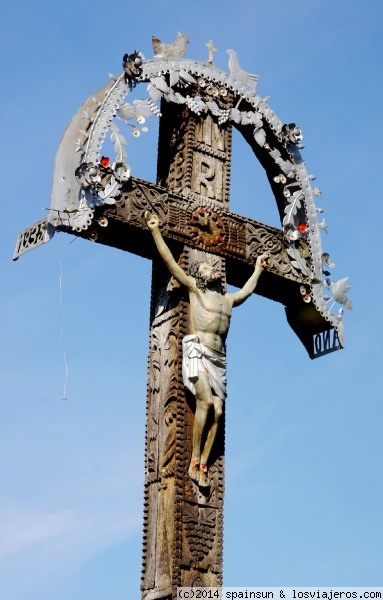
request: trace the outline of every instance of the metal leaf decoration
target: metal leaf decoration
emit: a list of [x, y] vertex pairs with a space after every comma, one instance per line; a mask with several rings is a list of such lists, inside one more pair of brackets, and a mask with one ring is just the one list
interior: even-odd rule
[[206, 103], [207, 106], [211, 112], [213, 116], [217, 116], [217, 117], [221, 116], [222, 112], [223, 112], [222, 109], [220, 109], [215, 101], [210, 101]]
[[291, 264], [305, 276], [309, 276], [311, 272], [306, 263], [305, 259], [301, 255], [299, 250], [292, 244], [287, 246], [286, 250], [291, 259]]
[[286, 206], [284, 210], [285, 216], [282, 223], [285, 227], [293, 222], [293, 218], [296, 214], [298, 209], [301, 208], [301, 201], [304, 200], [304, 196], [301, 190], [297, 190], [299, 191], [294, 192], [292, 196], [292, 201]]
[[294, 166], [292, 162], [288, 160], [284, 160], [281, 155], [280, 151], [277, 149], [273, 149], [270, 153], [270, 155], [280, 167], [284, 174], [291, 178], [292, 177], [294, 176]]
[[235, 123], [240, 124], [241, 122], [241, 111], [238, 111], [240, 110], [236, 108], [232, 108], [230, 114], [231, 118]]
[[257, 128], [259, 129], [254, 129], [254, 137], [257, 143], [262, 147], [263, 147], [266, 141], [266, 134], [264, 129], [262, 128]]
[[119, 191], [121, 186], [116, 180], [113, 176], [112, 176], [109, 183], [106, 185], [104, 189], [99, 191], [98, 193], [99, 197], [103, 199], [104, 202], [108, 204], [112, 204], [114, 203], [114, 199], [117, 194]]
[[153, 103], [156, 103], [160, 101], [162, 96], [162, 94], [160, 90], [152, 84], [151, 83], [147, 85], [147, 90], [151, 99]]
[[127, 157], [127, 152], [125, 148], [127, 141], [124, 136], [120, 133], [119, 129], [113, 122], [110, 126], [111, 134], [111, 140], [114, 145], [115, 150], [117, 155], [117, 159], [121, 161], [122, 159]]
[[185, 70], [181, 69], [180, 72], [180, 76], [183, 81], [190, 83], [196, 83], [196, 79], [190, 74]]
[[162, 76], [158, 76], [151, 79], [152, 84], [159, 90], [164, 93], [166, 93], [169, 91], [169, 87], [166, 82], [164, 77]]
[[170, 83], [170, 87], [172, 87], [178, 83], [180, 79], [180, 72], [175, 70], [172, 70], [170, 73], [170, 77], [169, 79]]
[[249, 111], [243, 111], [245, 112], [241, 112], [241, 123], [244, 125], [250, 125], [252, 124], [258, 127], [258, 128], [262, 127], [262, 120], [258, 113]]

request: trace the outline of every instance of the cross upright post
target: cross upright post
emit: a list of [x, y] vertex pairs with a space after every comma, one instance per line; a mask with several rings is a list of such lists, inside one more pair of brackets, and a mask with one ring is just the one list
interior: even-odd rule
[[[177, 587], [213, 587], [222, 585], [222, 555], [224, 479], [224, 414], [220, 417], [217, 434], [207, 466], [209, 481], [192, 477], [193, 423], [197, 397], [183, 385], [181, 340], [191, 331], [190, 308], [186, 291], [166, 267], [148, 230], [147, 214], [152, 212], [175, 261], [176, 272], [187, 273], [194, 262], [204, 262], [221, 274], [221, 281], [241, 288], [249, 278], [257, 256], [267, 254], [267, 267], [255, 292], [284, 305], [287, 319], [313, 359], [343, 348], [343, 315], [330, 312], [335, 301], [351, 309], [347, 294], [346, 278], [337, 282], [330, 281], [328, 269], [334, 267], [328, 254], [322, 252], [320, 234], [325, 222], [318, 223], [314, 196], [320, 196], [319, 188], [313, 189], [298, 148], [302, 133], [294, 123], [283, 124], [255, 89], [258, 78], [240, 69], [235, 51], [228, 49], [230, 76], [212, 64], [213, 43], [209, 41], [209, 60], [203, 63], [182, 58], [187, 37], [179, 33], [175, 44], [169, 46], [154, 38], [155, 59], [145, 61], [138, 51], [123, 57], [124, 73], [90, 97], [74, 116], [62, 139], [56, 158], [50, 215], [19, 234], [13, 259], [50, 239], [56, 231], [63, 231], [153, 260], [147, 395], [143, 562], [141, 586], [143, 600], [171, 600], [177, 597]], [[266, 172], [281, 218], [281, 230], [229, 212], [229, 197], [232, 124], [242, 134]], [[139, 135], [138, 124], [153, 115], [160, 116], [157, 174], [156, 184], [132, 177], [126, 158], [126, 142], [115, 122], [117, 117]], [[142, 82], [148, 83], [149, 98], [127, 103], [123, 100]], [[100, 153], [108, 133], [117, 155], [114, 161]], [[331, 307], [322, 285], [332, 286]]]
[[[223, 449], [224, 443], [223, 418], [214, 449], [214, 459], [210, 468], [210, 485], [207, 492], [202, 493], [188, 475], [191, 452], [191, 435], [193, 420], [193, 396], [185, 392], [181, 372], [181, 340], [188, 332], [188, 301], [158, 256], [153, 262], [148, 391], [145, 485], [144, 551], [142, 583], [143, 598], [166, 598], [178, 586], [219, 586], [222, 582], [222, 539], [224, 475]], [[196, 218], [201, 217], [202, 210], [214, 212], [220, 208], [228, 208], [231, 142], [231, 127], [220, 128], [208, 114], [202, 119], [193, 118], [189, 110], [162, 102], [162, 117], [160, 125], [157, 181], [160, 185], [188, 199]], [[225, 278], [225, 260], [208, 252], [194, 249], [185, 244], [174, 249], [181, 265], [187, 268], [196, 259], [213, 263]], [[201, 227], [200, 232], [206, 239], [205, 248], [219, 243], [217, 233]]]

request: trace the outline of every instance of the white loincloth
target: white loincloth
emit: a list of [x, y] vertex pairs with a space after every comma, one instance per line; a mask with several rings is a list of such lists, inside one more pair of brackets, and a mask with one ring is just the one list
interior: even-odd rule
[[182, 343], [183, 354], [182, 371], [184, 384], [195, 396], [195, 387], [194, 383], [198, 380], [199, 373], [205, 373], [208, 377], [210, 385], [215, 395], [224, 400], [226, 396], [226, 385], [227, 381], [226, 374], [226, 357], [223, 352], [219, 352], [208, 347], [201, 343], [197, 335], [192, 334], [184, 337]]

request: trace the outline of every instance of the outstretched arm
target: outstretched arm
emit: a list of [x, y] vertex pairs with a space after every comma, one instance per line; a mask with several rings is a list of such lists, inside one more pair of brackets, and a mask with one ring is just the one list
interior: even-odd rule
[[152, 234], [155, 243], [159, 253], [170, 272], [180, 284], [184, 285], [189, 290], [194, 289], [195, 284], [193, 279], [187, 275], [183, 269], [178, 265], [163, 238], [159, 228], [159, 220], [157, 216], [152, 214], [146, 210], [145, 215], [147, 225]]
[[228, 296], [232, 301], [232, 306], [237, 306], [243, 303], [253, 292], [257, 284], [259, 278], [266, 265], [266, 260], [267, 256], [266, 254], [258, 256], [254, 270], [253, 274], [251, 276], [245, 284], [242, 289], [234, 293], [228, 294]]

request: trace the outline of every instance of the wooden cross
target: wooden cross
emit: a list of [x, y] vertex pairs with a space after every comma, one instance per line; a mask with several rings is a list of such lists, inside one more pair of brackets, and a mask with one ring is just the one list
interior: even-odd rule
[[[137, 52], [124, 56], [124, 73], [87, 100], [74, 117], [63, 138], [57, 155], [50, 215], [19, 235], [14, 258], [46, 241], [58, 230], [137, 254], [153, 261], [147, 403], [142, 599], [151, 600], [175, 598], [177, 586], [218, 586], [222, 584], [222, 537], [224, 481], [224, 417], [221, 422], [209, 467], [210, 487], [201, 491], [188, 477], [195, 398], [184, 389], [181, 373], [181, 340], [188, 332], [188, 301], [184, 291], [172, 278], [158, 255], [144, 218], [146, 210], [155, 213], [160, 218], [162, 233], [178, 262], [186, 271], [193, 260], [203, 260], [215, 265], [229, 284], [241, 287], [250, 275], [257, 255], [268, 253], [267, 269], [260, 280], [255, 292], [283, 304], [289, 322], [313, 358], [342, 347], [342, 320], [330, 313], [322, 292], [322, 255], [312, 188], [298, 149], [300, 130], [294, 125], [283, 125], [263, 99], [245, 83], [207, 63], [177, 57], [144, 61]], [[232, 124], [240, 131], [265, 169], [281, 216], [283, 231], [230, 212], [229, 195]], [[131, 177], [125, 158], [124, 141], [115, 122], [116, 110], [118, 116], [129, 123], [139, 123], [143, 113], [160, 114], [157, 184]], [[149, 99], [126, 104], [123, 99], [142, 81], [149, 82]], [[117, 154], [114, 161], [100, 155], [106, 133], [110, 133]]]

